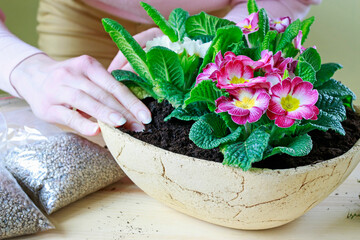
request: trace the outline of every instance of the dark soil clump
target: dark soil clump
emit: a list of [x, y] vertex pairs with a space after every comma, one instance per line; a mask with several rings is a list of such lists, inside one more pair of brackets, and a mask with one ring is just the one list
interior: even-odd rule
[[[143, 101], [148, 107], [152, 113], [152, 122], [146, 126], [145, 132], [136, 133], [120, 129], [138, 139], [164, 149], [177, 153], [197, 158], [218, 162], [223, 162], [223, 156], [218, 148], [209, 150], [199, 148], [189, 139], [188, 135], [193, 122], [191, 121], [187, 122], [178, 120], [174, 118], [166, 122], [162, 120], [171, 113], [173, 109], [171, 105], [166, 101], [159, 103], [154, 99], [148, 98]], [[360, 137], [360, 116], [355, 113], [351, 110], [347, 109], [347, 117], [349, 118], [342, 123], [346, 133], [345, 137], [331, 130], [327, 132], [315, 130], [309, 133], [313, 141], [313, 148], [309, 155], [302, 157], [292, 157], [288, 155], [276, 155], [257, 163], [253, 164], [253, 167], [262, 168], [279, 169], [283, 169], [296, 167], [313, 164], [336, 157], [343, 154], [351, 148]]]

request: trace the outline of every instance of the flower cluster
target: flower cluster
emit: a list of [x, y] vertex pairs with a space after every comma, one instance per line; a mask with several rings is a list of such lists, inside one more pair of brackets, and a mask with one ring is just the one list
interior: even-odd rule
[[318, 99], [318, 93], [310, 82], [305, 82], [299, 76], [292, 79], [289, 76], [284, 79], [285, 73], [294, 74], [290, 68], [291, 64], [295, 60], [291, 58], [283, 58], [280, 51], [274, 55], [266, 49], [261, 54], [262, 58], [256, 62], [244, 55], [237, 56], [231, 52], [226, 52], [223, 57], [220, 51], [216, 56], [215, 63], [209, 63], [203, 71], [197, 78], [197, 84], [204, 80], [210, 79], [216, 83], [217, 88], [222, 89], [228, 93], [229, 97], [222, 96], [216, 100], [216, 112], [228, 112], [231, 116], [233, 121], [239, 124], [244, 124], [258, 121], [265, 112], [271, 120], [275, 120], [275, 124], [280, 127], [285, 128], [292, 126], [296, 120], [307, 119], [316, 120], [320, 110], [315, 105]]

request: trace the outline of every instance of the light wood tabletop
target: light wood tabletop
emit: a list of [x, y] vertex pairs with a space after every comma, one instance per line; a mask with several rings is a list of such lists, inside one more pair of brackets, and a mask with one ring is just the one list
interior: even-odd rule
[[[344, 183], [322, 202], [301, 217], [290, 223], [277, 228], [259, 231], [247, 231], [231, 229], [211, 224], [188, 216], [178, 212], [149, 197], [126, 177], [120, 181], [94, 193], [68, 206], [49, 216], [56, 229], [41, 233], [15, 238], [18, 239], [72, 239], [76, 240], [87, 239], [164, 239], [168, 240], [175, 239], [193, 239], [214, 240], [223, 239], [266, 240], [270, 239], [283, 240], [303, 240], [312, 239], [341, 240], [360, 239], [360, 217], [348, 218], [349, 213], [360, 213], [360, 165], [358, 165], [351, 175], [346, 179]], [[0, 110], [8, 109], [15, 104], [1, 104]], [[103, 144], [101, 135], [90, 140]]]

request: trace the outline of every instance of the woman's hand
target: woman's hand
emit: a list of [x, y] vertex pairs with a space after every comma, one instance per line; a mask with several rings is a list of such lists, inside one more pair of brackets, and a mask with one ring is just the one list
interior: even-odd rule
[[[134, 38], [144, 50], [145, 46], [146, 48], [146, 42], [160, 36], [164, 35], [160, 29], [158, 28], [151, 28], [135, 35], [134, 34]], [[113, 60], [108, 68], [109, 73], [110, 72], [114, 70], [119, 69], [131, 71], [133, 71], [127, 60], [121, 52], [120, 50]]]
[[141, 101], [135, 97], [127, 87], [121, 83], [117, 82], [105, 68], [97, 61], [93, 58], [88, 56], [82, 56], [61, 62], [56, 61], [44, 54], [38, 54], [28, 58], [19, 64], [13, 71], [11, 75], [11, 83], [18, 92], [30, 105], [34, 113], [40, 118], [50, 122], [66, 125], [85, 135], [97, 135], [100, 131], [98, 124], [88, 119], [91, 116], [113, 126], [119, 126], [123, 125], [130, 130], [141, 131], [144, 129], [144, 124], [151, 122], [151, 113]]

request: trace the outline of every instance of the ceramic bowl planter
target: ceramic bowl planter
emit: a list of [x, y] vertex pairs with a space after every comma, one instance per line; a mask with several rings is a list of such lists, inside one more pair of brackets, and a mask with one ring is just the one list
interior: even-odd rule
[[233, 168], [214, 162], [194, 158], [170, 152], [138, 140], [104, 123], [100, 123], [101, 130], [105, 141], [112, 154], [120, 166], [130, 179], [147, 194], [165, 204], [181, 212], [208, 222], [236, 229], [264, 229], [276, 227], [287, 223], [299, 217], [323, 200], [343, 182], [359, 162], [360, 158], [360, 140], [349, 151], [338, 157], [312, 165], [289, 169], [278, 170], [262, 169], [251, 169], [246, 172], [238, 168]]

